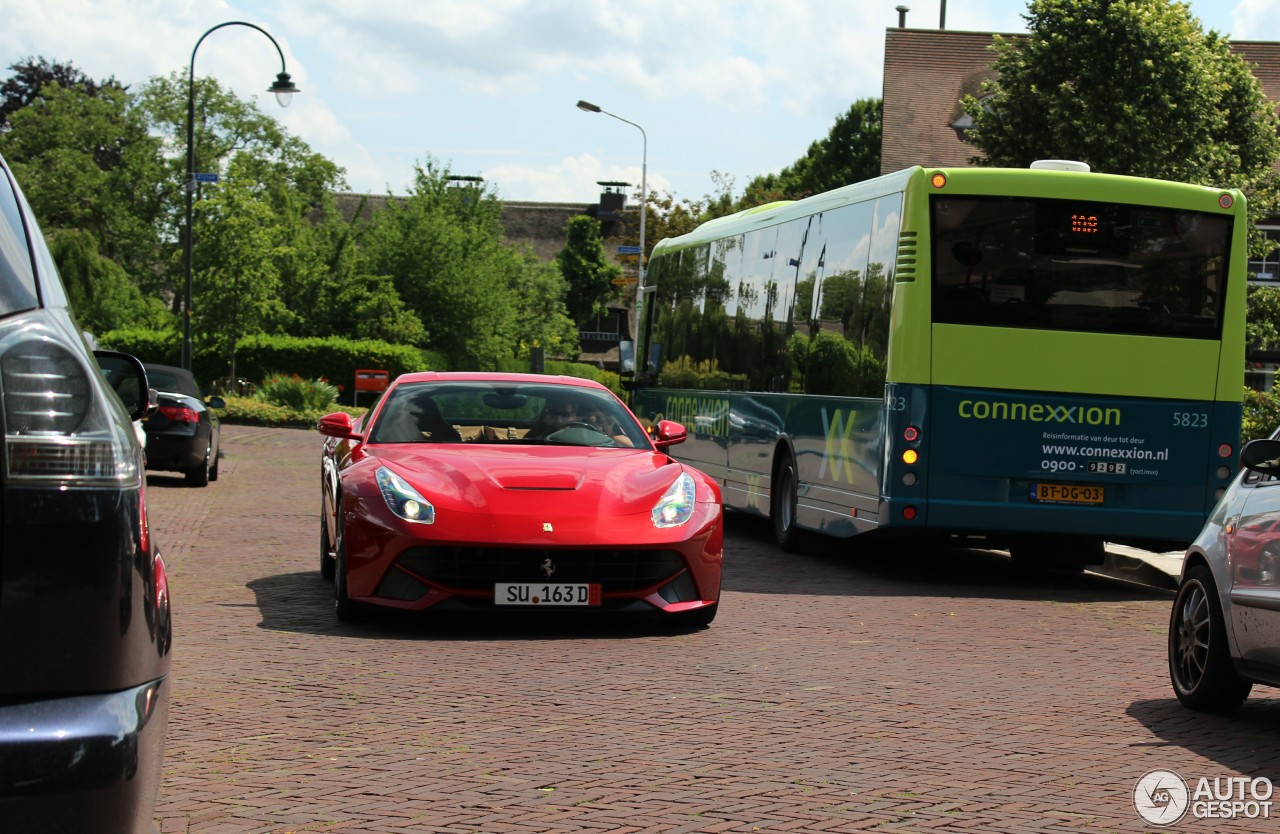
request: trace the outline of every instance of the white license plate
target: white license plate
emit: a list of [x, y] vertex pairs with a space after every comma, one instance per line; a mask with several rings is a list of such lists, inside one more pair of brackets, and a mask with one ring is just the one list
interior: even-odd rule
[[594, 583], [495, 583], [494, 599], [495, 605], [529, 606], [534, 605], [567, 606], [598, 606], [601, 601], [601, 585]]

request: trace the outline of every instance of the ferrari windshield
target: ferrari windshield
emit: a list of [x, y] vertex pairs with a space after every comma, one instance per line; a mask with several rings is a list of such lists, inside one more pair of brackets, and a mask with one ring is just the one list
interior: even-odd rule
[[539, 383], [524, 384], [450, 381], [401, 384], [392, 389], [378, 416], [369, 441], [376, 443], [459, 443], [646, 447], [650, 445], [644, 431], [623, 404], [607, 392], [574, 386]]

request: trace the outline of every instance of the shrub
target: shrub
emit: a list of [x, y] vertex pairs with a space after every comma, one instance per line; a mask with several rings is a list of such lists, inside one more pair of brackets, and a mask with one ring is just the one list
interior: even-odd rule
[[254, 398], [227, 396], [225, 400], [225, 408], [216, 410], [221, 422], [229, 424], [241, 424], [274, 427], [302, 427], [313, 428], [322, 415], [336, 411], [343, 411], [357, 417], [363, 414], [367, 409], [362, 408], [332, 406], [318, 409], [300, 410], [281, 405], [266, 402]]
[[1280, 398], [1275, 390], [1267, 393], [1262, 393], [1246, 387], [1244, 390], [1241, 441], [1243, 443], [1249, 440], [1268, 437], [1280, 424]]
[[325, 409], [335, 403], [340, 389], [323, 378], [308, 380], [296, 374], [284, 374], [276, 372], [268, 375], [259, 387], [255, 397], [264, 402], [285, 407], [297, 411], [320, 410]]

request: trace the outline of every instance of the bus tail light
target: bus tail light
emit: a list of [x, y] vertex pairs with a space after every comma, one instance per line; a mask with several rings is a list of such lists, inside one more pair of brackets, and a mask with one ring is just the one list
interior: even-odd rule
[[905, 464], [910, 465], [916, 464], [919, 458], [918, 452], [913, 449], [906, 449], [902, 455], [902, 460]]
[[931, 184], [936, 188], [940, 189], [946, 186], [947, 180], [946, 174], [940, 171], [937, 171], [931, 177]]
[[1218, 451], [1219, 457], [1226, 459], [1231, 457], [1233, 453], [1233, 447], [1229, 444], [1225, 443], [1220, 445]]
[[917, 509], [913, 506], [908, 506], [903, 508], [902, 512], [902, 516], [904, 520], [910, 521], [915, 519], [917, 515]]
[[918, 428], [914, 426], [908, 426], [903, 433], [904, 440], [908, 442], [915, 442], [919, 440], [920, 436], [920, 432]]

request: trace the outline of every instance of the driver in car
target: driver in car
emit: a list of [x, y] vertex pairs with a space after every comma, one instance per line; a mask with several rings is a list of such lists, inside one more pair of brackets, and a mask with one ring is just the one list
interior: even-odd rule
[[548, 396], [541, 412], [530, 429], [525, 435], [526, 439], [541, 439], [574, 423], [579, 422], [577, 404], [571, 396], [566, 395]]

